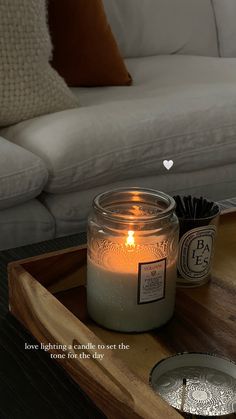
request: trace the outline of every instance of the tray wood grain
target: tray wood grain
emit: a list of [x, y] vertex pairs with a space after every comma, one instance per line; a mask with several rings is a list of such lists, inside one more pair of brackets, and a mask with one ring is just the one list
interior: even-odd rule
[[[93, 359], [56, 359], [70, 375], [87, 393], [108, 418], [176, 418], [182, 417], [149, 388], [148, 381], [150, 371], [154, 364], [165, 357], [177, 352], [188, 351], [197, 351], [212, 352], [235, 359], [236, 355], [235, 346], [236, 326], [235, 304], [236, 250], [236, 214], [231, 213], [221, 217], [211, 282], [201, 287], [192, 289], [178, 288], [177, 293], [175, 314], [167, 325], [151, 333], [129, 334], [108, 331], [100, 327], [89, 319], [86, 308], [86, 290], [84, 286], [86, 279], [86, 248], [82, 246], [48, 254], [9, 264], [9, 297], [10, 311], [39, 342], [72, 345], [77, 342], [83, 344], [90, 342], [96, 345], [103, 343], [117, 345], [122, 342], [130, 346], [129, 350], [102, 351], [106, 354], [103, 360]], [[95, 352], [88, 350], [91, 355]]]

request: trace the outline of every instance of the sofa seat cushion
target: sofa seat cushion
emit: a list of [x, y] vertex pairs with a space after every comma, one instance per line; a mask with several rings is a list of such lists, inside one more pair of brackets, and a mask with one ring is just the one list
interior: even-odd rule
[[74, 93], [79, 95], [81, 104], [80, 108], [40, 117], [15, 125], [4, 130], [4, 135], [12, 141], [30, 150], [42, 158], [49, 171], [49, 179], [44, 189], [52, 193], [64, 193], [91, 188], [113, 182], [140, 177], [168, 174], [163, 165], [163, 160], [173, 159], [174, 165], [170, 172], [174, 174], [183, 173], [187, 175], [193, 171], [235, 163], [236, 147], [236, 59], [183, 56], [175, 55], [130, 59], [125, 62], [134, 77], [134, 85], [130, 87], [84, 88], [73, 89]]
[[47, 181], [48, 175], [46, 167], [40, 158], [27, 150], [12, 143], [1, 137], [0, 138], [0, 210], [9, 207], [14, 206], [31, 199], [37, 196], [42, 190]]
[[50, 213], [36, 198], [32, 200], [8, 209], [0, 210], [0, 250], [2, 250], [48, 240], [54, 238], [55, 234], [55, 225], [53, 217]]
[[140, 187], [149, 188], [157, 190], [163, 190], [171, 195], [181, 194], [186, 195], [204, 196], [211, 200], [217, 201], [235, 196], [236, 188], [236, 162], [235, 164], [224, 166], [220, 166], [216, 169], [212, 168], [201, 171], [193, 171], [189, 177], [184, 173], [175, 174], [170, 172], [159, 176], [146, 177], [123, 181], [113, 184], [109, 184], [101, 186], [84, 191], [75, 192], [59, 195], [43, 193], [40, 198], [53, 216], [55, 221], [56, 236], [63, 236], [87, 230], [87, 218], [91, 209], [93, 198], [98, 194], [116, 187], [129, 187], [133, 186]]

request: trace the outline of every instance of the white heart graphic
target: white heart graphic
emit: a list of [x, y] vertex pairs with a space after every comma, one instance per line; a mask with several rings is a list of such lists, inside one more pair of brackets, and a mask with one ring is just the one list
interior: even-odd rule
[[172, 167], [174, 163], [173, 160], [164, 160], [163, 163], [164, 167], [168, 170], [170, 170]]

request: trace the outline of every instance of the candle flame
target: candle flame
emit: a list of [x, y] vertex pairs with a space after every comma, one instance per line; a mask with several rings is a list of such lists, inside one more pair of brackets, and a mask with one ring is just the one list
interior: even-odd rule
[[126, 240], [126, 246], [129, 247], [135, 247], [135, 244], [134, 231], [128, 231], [128, 236]]

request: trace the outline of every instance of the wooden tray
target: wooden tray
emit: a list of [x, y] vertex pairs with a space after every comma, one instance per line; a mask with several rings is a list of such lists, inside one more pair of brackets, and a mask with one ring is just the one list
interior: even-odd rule
[[[236, 213], [222, 216], [218, 235], [212, 281], [207, 285], [193, 289], [178, 289], [174, 317], [167, 325], [151, 333], [131, 334], [112, 332], [101, 328], [89, 319], [86, 309], [86, 290], [84, 286], [86, 278], [86, 247], [73, 248], [20, 261], [9, 264], [9, 304], [11, 312], [38, 341], [44, 343], [72, 345], [78, 344], [107, 345], [129, 345], [130, 350], [112, 349], [98, 350], [89, 348], [83, 351], [75, 350], [77, 358], [70, 358], [61, 350], [52, 349], [48, 352], [64, 357], [56, 359], [73, 379], [81, 386], [108, 418], [180, 418], [181, 416], [150, 389], [148, 383], [150, 370], [158, 361], [174, 353], [184, 351], [199, 351], [216, 353], [234, 359], [236, 355], [235, 351], [236, 321], [235, 311], [236, 241]], [[104, 353], [104, 359], [92, 358], [96, 352]], [[80, 358], [82, 352], [91, 358], [86, 359]]]

